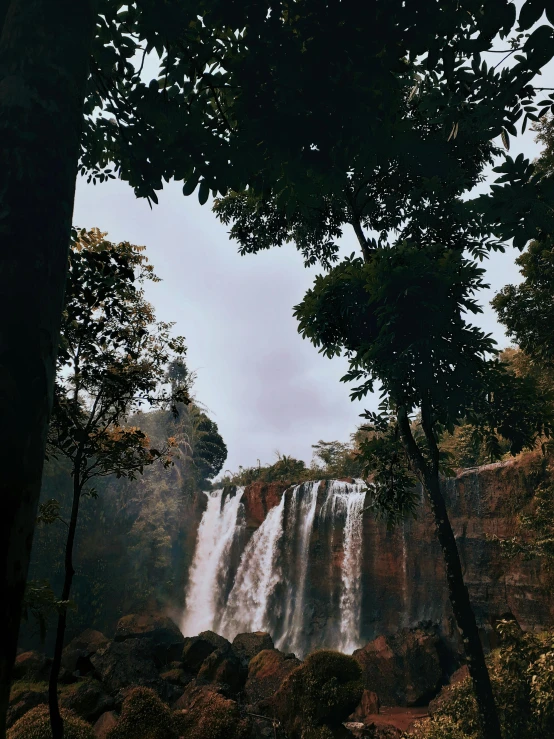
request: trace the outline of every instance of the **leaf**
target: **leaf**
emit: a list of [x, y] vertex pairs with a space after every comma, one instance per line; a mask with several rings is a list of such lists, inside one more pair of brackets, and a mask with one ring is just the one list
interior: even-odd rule
[[502, 141], [505, 148], [508, 151], [510, 147], [510, 144], [508, 135], [504, 128], [503, 130], [502, 128], [501, 137]]
[[192, 194], [198, 185], [199, 177], [198, 175], [194, 175], [186, 181], [183, 187], [183, 193], [186, 197]]
[[206, 203], [209, 197], [210, 191], [209, 185], [208, 185], [206, 180], [202, 180], [200, 184], [198, 195], [199, 204], [203, 205]]
[[527, 30], [537, 22], [543, 14], [544, 8], [544, 0], [527, 0], [522, 7], [519, 17], [519, 30]]

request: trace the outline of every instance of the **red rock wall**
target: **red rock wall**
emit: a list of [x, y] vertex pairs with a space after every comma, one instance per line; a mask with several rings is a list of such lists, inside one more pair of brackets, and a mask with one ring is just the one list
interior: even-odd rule
[[[513, 535], [515, 502], [529, 500], [544, 470], [540, 457], [533, 454], [515, 460], [462, 471], [456, 478], [445, 480], [444, 490], [460, 552], [465, 576], [479, 623], [486, 632], [489, 624], [510, 611], [525, 629], [540, 630], [554, 624], [554, 597], [539, 562], [508, 561], [501, 556], [498, 544], [487, 537], [494, 535], [504, 537]], [[440, 550], [435, 539], [434, 528], [429, 509], [423, 498], [416, 518], [390, 532], [367, 511], [364, 520], [362, 639], [367, 641], [381, 634], [392, 634], [400, 628], [428, 621], [440, 624], [442, 632], [447, 638], [455, 635], [448, 598]], [[342, 548], [341, 533], [326, 530], [316, 514], [310, 548], [307, 601], [314, 644], [319, 638], [324, 645], [338, 602]], [[247, 488], [243, 496], [248, 527], [252, 530], [260, 525], [268, 510], [278, 503], [284, 490], [284, 485], [263, 485], [258, 483]], [[324, 501], [326, 485], [323, 481], [320, 487], [318, 506]]]

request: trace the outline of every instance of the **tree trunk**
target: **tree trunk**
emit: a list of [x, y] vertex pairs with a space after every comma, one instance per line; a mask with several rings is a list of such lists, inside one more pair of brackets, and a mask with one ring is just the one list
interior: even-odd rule
[[[63, 721], [60, 714], [57, 690], [58, 680], [64, 643], [67, 619], [67, 607], [63, 607], [58, 616], [54, 653], [49, 682], [49, 701], [50, 717], [53, 739], [63, 739], [64, 733]], [[80, 465], [80, 456], [76, 461], [73, 488], [73, 501], [65, 552], [65, 566], [64, 581], [61, 598], [62, 602], [69, 600], [73, 578], [75, 573], [73, 565], [73, 553], [81, 493], [79, 469]]]
[[440, 486], [439, 469], [439, 453], [429, 415], [429, 409], [422, 405], [422, 424], [431, 453], [432, 460], [430, 465], [422, 455], [412, 435], [408, 418], [404, 409], [400, 409], [398, 417], [402, 438], [409, 457], [413, 464], [428, 495], [435, 523], [438, 539], [443, 553], [450, 600], [455, 618], [463, 639], [464, 649], [467, 657], [469, 673], [472, 679], [484, 734], [487, 739], [502, 739], [495, 701], [475, 618], [471, 604], [468, 590], [465, 584], [456, 540], [450, 523], [446, 506]]
[[3, 577], [3, 589], [0, 609], [0, 738], [5, 736], [5, 721], [11, 672], [15, 657], [23, 597], [25, 588], [40, 489], [47, 428], [51, 406], [66, 270], [86, 83], [97, 10], [97, 0], [12, 0], [8, 4], [2, 0], [0, 10], [5, 11], [0, 38], [0, 453], [2, 515], [0, 519], [0, 558]]

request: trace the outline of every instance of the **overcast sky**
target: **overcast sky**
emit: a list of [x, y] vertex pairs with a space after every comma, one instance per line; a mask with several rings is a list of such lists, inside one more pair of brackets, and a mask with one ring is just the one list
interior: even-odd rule
[[[126, 241], [147, 247], [148, 256], [162, 282], [148, 287], [148, 295], [160, 320], [176, 322], [176, 331], [187, 338], [189, 368], [198, 372], [195, 393], [217, 423], [230, 452], [224, 468], [236, 471], [238, 467], [276, 461], [275, 450], [310, 462], [313, 444], [320, 439], [346, 441], [360, 422], [359, 415], [365, 407], [375, 409], [377, 400], [368, 397], [364, 403], [351, 403], [348, 386], [338, 381], [347, 368], [345, 360], [323, 358], [311, 344], [301, 338], [291, 311], [311, 285], [318, 268], [306, 270], [293, 245], [254, 255], [238, 256], [236, 244], [228, 240], [227, 229], [218, 222], [208, 204], [200, 207], [196, 193], [189, 197], [182, 196], [182, 183], [169, 183], [159, 195], [159, 204], [150, 209], [146, 200], [136, 199], [130, 186], [116, 179], [94, 186], [83, 179], [78, 180], [73, 224], [88, 228], [98, 226], [113, 241]], [[519, 281], [513, 253], [492, 256], [487, 265], [491, 290], [481, 296], [485, 312], [480, 322], [504, 347], [506, 339], [487, 302], [503, 284]], [[512, 142], [510, 154], [515, 155], [521, 151], [531, 158], [539, 153], [531, 132]], [[343, 238], [345, 255], [359, 249], [355, 237], [347, 232]], [[551, 63], [541, 81], [541, 86], [554, 87], [554, 67]]]

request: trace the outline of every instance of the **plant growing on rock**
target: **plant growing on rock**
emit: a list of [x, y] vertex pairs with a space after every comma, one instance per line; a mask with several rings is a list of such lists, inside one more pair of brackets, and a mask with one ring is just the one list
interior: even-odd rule
[[[49, 739], [53, 738], [48, 705], [39, 705], [26, 713], [7, 731], [7, 739]], [[73, 713], [62, 709], [61, 714], [64, 723], [66, 739], [95, 739], [95, 734], [92, 727]]]
[[173, 716], [171, 710], [158, 696], [152, 689], [138, 687], [130, 690], [123, 703], [121, 715], [117, 724], [108, 732], [107, 739], [135, 739], [138, 735], [142, 739], [179, 739]]
[[48, 439], [50, 454], [64, 456], [70, 464], [73, 483], [73, 500], [65, 550], [65, 574], [58, 619], [49, 692], [53, 737], [59, 739], [63, 736], [63, 721], [58, 707], [57, 681], [60, 668], [67, 620], [67, 608], [74, 574], [73, 554], [81, 497], [96, 495], [93, 480], [113, 475], [132, 479], [143, 472], [144, 468], [158, 461], [165, 466], [171, 465], [170, 453], [175, 442], [170, 438], [159, 448], [152, 447], [145, 433], [137, 426], [128, 424], [129, 416], [145, 407], [174, 407], [175, 402], [188, 402], [188, 383], [180, 383], [175, 394], [165, 383], [168, 364], [177, 360], [184, 366], [185, 345], [182, 337], [171, 338], [171, 324], [156, 323], [152, 308], [144, 299], [143, 283], [156, 278], [143, 253], [143, 248], [126, 243], [112, 244], [97, 229], [79, 232], [72, 247], [62, 326], [54, 404]]
[[332, 729], [339, 727], [355, 709], [361, 698], [363, 691], [361, 668], [353, 657], [327, 650], [322, 650], [313, 653], [283, 681], [272, 702], [275, 711], [290, 739], [302, 739], [307, 736], [320, 739], [333, 735]]

